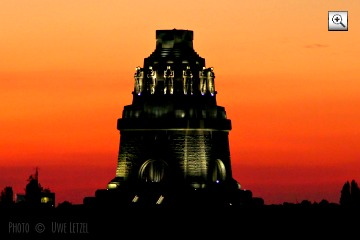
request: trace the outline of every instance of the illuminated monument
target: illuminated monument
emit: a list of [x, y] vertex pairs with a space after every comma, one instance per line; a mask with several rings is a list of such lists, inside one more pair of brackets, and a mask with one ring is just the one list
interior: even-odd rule
[[117, 128], [120, 132], [120, 144], [115, 178], [109, 182], [106, 190], [98, 190], [96, 194], [101, 199], [111, 199], [116, 203], [143, 204], [190, 204], [201, 203], [233, 205], [243, 203], [244, 196], [249, 196], [252, 192], [240, 190], [240, 186], [232, 176], [228, 135], [231, 128], [231, 121], [227, 118], [225, 108], [217, 105], [216, 97], [214, 68], [206, 66], [205, 59], [199, 56], [193, 49], [193, 30], [156, 30], [156, 50], [144, 59], [143, 67], [139, 66], [135, 68], [133, 96], [132, 104], [124, 107], [122, 117], [118, 119]]

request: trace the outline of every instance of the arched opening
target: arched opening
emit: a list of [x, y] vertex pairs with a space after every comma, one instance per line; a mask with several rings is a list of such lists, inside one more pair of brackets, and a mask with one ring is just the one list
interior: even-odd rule
[[224, 181], [226, 178], [226, 169], [224, 164], [220, 159], [216, 159], [214, 163], [214, 165], [212, 171], [212, 181], [215, 182]]
[[141, 166], [139, 172], [139, 179], [144, 182], [160, 182], [164, 180], [166, 175], [167, 168], [167, 164], [164, 160], [159, 160], [149, 159], [144, 162]]

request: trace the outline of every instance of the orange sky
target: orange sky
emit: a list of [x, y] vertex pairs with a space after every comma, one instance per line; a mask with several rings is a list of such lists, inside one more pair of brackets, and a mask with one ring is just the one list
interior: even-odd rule
[[[0, 108], [0, 190], [11, 185], [16, 193], [24, 193], [27, 178], [39, 167], [40, 184], [56, 192], [57, 204], [65, 200], [80, 204], [85, 196], [93, 196], [97, 188], [104, 188], [115, 175], [120, 135], [115, 125], [125, 105], [131, 104], [134, 69], [155, 50], [155, 31], [161, 29], [186, 29], [194, 31], [194, 50], [215, 70], [218, 105], [224, 106], [233, 128], [229, 134], [233, 175], [245, 189], [250, 189], [254, 196], [262, 197], [267, 204], [307, 200], [319, 202], [323, 199], [338, 203], [342, 186], [348, 180], [360, 181], [360, 24], [360, 1], [261, 0], [247, 1], [230, 0], [224, 1], [207, 0], [191, 1], [187, 0], [169, 3], [163, 0], [153, 1], [77, 0], [73, 1], [53, 0], [14, 0], [2, 2], [0, 10]], [[347, 10], [349, 14], [349, 28], [347, 32], [328, 31], [328, 13], [332, 10]]]

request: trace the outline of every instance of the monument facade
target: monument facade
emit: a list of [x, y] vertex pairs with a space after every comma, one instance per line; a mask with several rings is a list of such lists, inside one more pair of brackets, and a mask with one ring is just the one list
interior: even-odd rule
[[117, 165], [115, 177], [109, 182], [106, 191], [97, 191], [98, 196], [113, 194], [118, 201], [131, 204], [191, 204], [197, 202], [205, 202], [211, 204], [234, 204], [241, 203], [241, 197], [244, 193], [237, 181], [233, 178], [229, 145], [229, 133], [231, 129], [231, 121], [227, 118], [225, 108], [217, 105], [214, 68], [206, 66], [205, 60], [196, 53], [193, 47], [193, 31], [172, 29], [170, 30], [156, 30], [156, 48], [148, 57], [144, 58], [143, 66], [136, 66], [134, 76], [133, 100], [131, 104], [124, 107], [121, 118], [117, 120], [117, 128], [120, 134], [120, 140]]

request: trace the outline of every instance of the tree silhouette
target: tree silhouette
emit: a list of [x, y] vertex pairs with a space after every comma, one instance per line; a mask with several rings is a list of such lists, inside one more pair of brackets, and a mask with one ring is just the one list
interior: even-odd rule
[[319, 203], [320, 206], [328, 206], [329, 205], [329, 201], [325, 199], [322, 199]]
[[3, 205], [10, 205], [14, 203], [14, 201], [13, 196], [14, 196], [12, 187], [10, 186], [6, 186], [2, 191], [0, 197], [0, 203]]
[[68, 201], [64, 200], [66, 201], [64, 201], [60, 203], [59, 203], [57, 207], [60, 208], [70, 208], [72, 205], [72, 203]]
[[358, 185], [356, 181], [354, 180], [350, 181], [352, 182], [346, 181], [341, 191], [340, 201], [340, 205], [345, 206], [360, 206], [360, 190]]
[[351, 183], [351, 202], [352, 206], [360, 206], [360, 190], [358, 185], [355, 180], [352, 180]]
[[302, 200], [300, 204], [303, 206], [311, 206], [312, 205], [310, 201], [308, 200]]
[[340, 205], [346, 206], [350, 206], [351, 204], [351, 193], [350, 182], [348, 181], [346, 181], [341, 191], [340, 201]]

